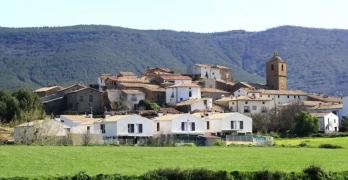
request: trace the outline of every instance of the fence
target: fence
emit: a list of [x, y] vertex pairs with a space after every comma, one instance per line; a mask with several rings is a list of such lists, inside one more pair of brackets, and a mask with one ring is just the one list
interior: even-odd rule
[[227, 135], [226, 138], [226, 143], [227, 145], [232, 144], [245, 144], [262, 145], [273, 145], [274, 142], [273, 137], [267, 136], [256, 136], [238, 135]]

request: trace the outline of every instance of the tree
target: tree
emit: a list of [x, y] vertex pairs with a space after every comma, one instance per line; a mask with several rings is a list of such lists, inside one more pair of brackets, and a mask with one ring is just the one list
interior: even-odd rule
[[252, 117], [253, 121], [252, 126], [253, 124], [253, 130], [254, 132], [258, 132], [260, 131], [264, 133], [267, 133], [268, 132], [269, 124], [270, 121], [268, 116], [266, 115], [268, 114], [262, 113], [256, 113], [258, 114], [253, 114]]
[[0, 120], [4, 121], [5, 122], [9, 122], [14, 119], [14, 117], [19, 115], [20, 111], [18, 100], [12, 96], [10, 92], [6, 90], [0, 89]]
[[21, 110], [28, 111], [35, 109], [42, 109], [42, 104], [40, 98], [37, 94], [33, 92], [29, 92], [28, 90], [22, 88], [17, 90], [12, 93], [12, 96], [17, 99], [19, 103], [19, 108], [20, 106]]
[[284, 130], [290, 130], [294, 128], [295, 126], [295, 118], [294, 120], [295, 115], [302, 112], [303, 111], [307, 111], [307, 109], [303, 104], [301, 101], [294, 101], [296, 102], [289, 103], [289, 104], [278, 109], [278, 128]]
[[140, 100], [138, 104], [138, 107], [143, 107], [144, 110], [157, 110], [161, 107], [156, 103], [152, 103], [148, 100], [144, 99], [145, 100]]
[[122, 102], [120, 101], [114, 101], [113, 104], [113, 108], [115, 108], [117, 110], [121, 109], [122, 105]]
[[91, 136], [90, 132], [86, 131], [84, 132], [83, 132], [81, 137], [82, 143], [83, 146], [87, 146], [91, 143], [92, 139], [92, 134]]
[[294, 119], [295, 119], [294, 133], [299, 136], [307, 136], [312, 133], [319, 131], [320, 125], [319, 121], [317, 117], [313, 116], [308, 112], [307, 111], [303, 111], [300, 113], [296, 114]]
[[339, 131], [342, 132], [347, 132], [348, 130], [348, 118], [346, 117], [342, 119], [339, 127]]

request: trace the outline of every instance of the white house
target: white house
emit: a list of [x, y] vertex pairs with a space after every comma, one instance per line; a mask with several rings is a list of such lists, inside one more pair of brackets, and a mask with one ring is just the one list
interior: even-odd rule
[[[251, 133], [252, 131], [252, 120], [251, 118], [240, 113], [211, 113], [204, 117], [203, 117], [205, 121], [205, 133], [209, 135], [219, 135], [217, 136], [224, 134], [224, 135], [228, 135], [240, 133]], [[194, 115], [196, 116], [200, 116], [202, 114], [198, 113]]]
[[140, 100], [144, 100], [145, 98], [145, 93], [142, 92], [138, 90], [122, 90], [122, 103], [125, 104], [129, 105], [130, 109], [136, 110]]
[[65, 125], [62, 123], [55, 120], [35, 120], [37, 121], [33, 121], [26, 123], [24, 123], [19, 125], [14, 128], [14, 139], [17, 141], [31, 141], [35, 139], [40, 139], [55, 136], [66, 136], [69, 131], [70, 127]]
[[221, 80], [221, 77], [220, 68], [217, 67], [217, 66], [201, 64], [196, 64], [188, 68], [187, 73], [193, 75], [199, 75], [204, 79], [212, 79]]
[[196, 84], [192, 83], [180, 83], [182, 84], [177, 84], [166, 88], [166, 103], [171, 104], [175, 104], [179, 102], [191, 99], [200, 99], [201, 97], [201, 93], [200, 86]]
[[311, 113], [311, 114], [319, 119], [320, 125], [320, 131], [322, 131], [326, 133], [337, 132], [339, 129], [339, 121], [338, 116], [330, 112], [331, 113]]
[[106, 90], [108, 94], [108, 99], [109, 97], [110, 102], [121, 101], [122, 101], [122, 91], [120, 90]]
[[260, 97], [264, 97], [271, 98], [270, 106], [273, 108], [278, 106], [284, 104], [297, 101], [307, 101], [307, 93], [304, 92], [299, 90], [261, 90], [260, 89], [261, 93]]
[[199, 99], [191, 99], [179, 102], [176, 104], [175, 105], [179, 111], [180, 110], [182, 112], [192, 112], [196, 110], [199, 110], [212, 111], [213, 102], [212, 98], [203, 98]]
[[249, 96], [241, 96], [237, 97], [231, 97], [231, 98], [228, 105], [229, 105], [229, 109], [231, 112], [248, 113], [254, 114], [257, 113], [262, 113], [266, 112], [272, 108], [271, 99], [266, 97], [258, 97], [258, 98], [253, 96], [247, 97]]
[[94, 124], [96, 122], [100, 120], [101, 119], [91, 119], [88, 121], [83, 122], [79, 124], [78, 124], [70, 129], [70, 133], [77, 134], [86, 134], [84, 133], [93, 134], [100, 134], [100, 131], [95, 131]]
[[319, 113], [332, 113], [338, 116], [339, 120], [341, 120], [343, 115], [341, 114], [343, 111], [343, 104], [337, 104], [327, 103], [319, 102], [317, 106], [311, 107], [309, 109], [310, 112]]
[[233, 95], [237, 97], [240, 96], [246, 96], [260, 98], [261, 94], [261, 91], [260, 90], [256, 90], [247, 88], [241, 88], [239, 89], [232, 94], [235, 94]]
[[91, 114], [87, 115], [61, 115], [59, 120], [64, 124], [70, 127], [75, 127], [80, 124], [85, 122], [93, 120], [97, 120], [98, 119], [94, 119]]
[[204, 133], [204, 120], [198, 117], [196, 117], [190, 114], [166, 114], [166, 115], [154, 118], [153, 121], [154, 131], [154, 135], [166, 134], [169, 135], [188, 135], [186, 134], [193, 135], [203, 135]]
[[160, 77], [161, 81], [159, 82], [164, 83], [173, 83], [174, 85], [184, 83], [192, 83], [192, 79], [188, 76], [174, 75], [161, 75]]
[[135, 143], [143, 142], [148, 137], [153, 136], [153, 123], [151, 120], [138, 115], [117, 115], [113, 116], [110, 116], [103, 119], [99, 120], [94, 123], [94, 132], [99, 132], [103, 135], [104, 139], [115, 139], [122, 144], [128, 142], [126, 141]]

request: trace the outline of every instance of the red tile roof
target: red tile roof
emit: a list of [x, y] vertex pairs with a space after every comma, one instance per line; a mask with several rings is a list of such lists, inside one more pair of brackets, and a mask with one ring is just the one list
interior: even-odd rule
[[179, 76], [181, 75], [175, 76], [176, 75], [172, 76], [159, 76], [164, 80], [192, 80], [191, 77], [187, 76]]

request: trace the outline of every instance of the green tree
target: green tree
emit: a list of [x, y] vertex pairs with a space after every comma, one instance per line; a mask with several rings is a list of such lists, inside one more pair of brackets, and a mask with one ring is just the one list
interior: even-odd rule
[[22, 88], [13, 92], [12, 95], [14, 97], [18, 100], [19, 104], [19, 106], [21, 109], [22, 110], [27, 111], [35, 109], [42, 109], [42, 104], [40, 98], [36, 93], [28, 91], [28, 90]]
[[308, 112], [307, 111], [303, 111], [300, 113], [296, 114], [294, 119], [296, 124], [295, 123], [294, 129], [294, 133], [299, 136], [307, 136], [312, 133], [319, 131], [320, 125], [319, 121], [317, 117], [313, 116]]
[[138, 104], [138, 107], [142, 107], [146, 110], [157, 110], [161, 107], [156, 103], [152, 103], [148, 100], [144, 99], [145, 100], [140, 100]]
[[6, 122], [10, 122], [14, 117], [19, 115], [20, 113], [20, 109], [19, 104], [17, 99], [13, 97], [12, 96], [10, 92], [6, 90], [0, 89], [0, 121]]
[[122, 107], [122, 102], [120, 101], [114, 101], [113, 104], [114, 108], [118, 110]]
[[339, 131], [342, 132], [347, 132], [348, 130], [348, 118], [344, 117], [346, 118], [342, 119], [342, 120], [339, 127]]

